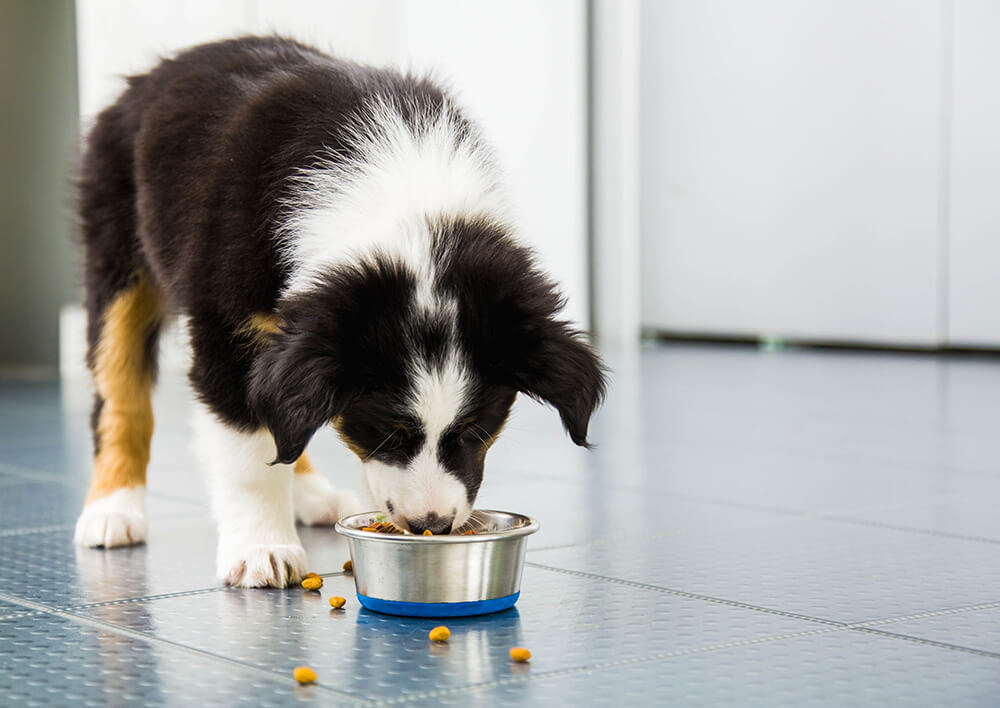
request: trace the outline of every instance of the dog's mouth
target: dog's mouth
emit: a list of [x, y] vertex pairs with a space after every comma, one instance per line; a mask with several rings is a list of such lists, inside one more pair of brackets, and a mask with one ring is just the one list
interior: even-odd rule
[[429, 514], [418, 521], [411, 521], [400, 515], [385, 510], [373, 520], [371, 528], [383, 533], [410, 535], [458, 535], [470, 532], [480, 532], [483, 526], [475, 511], [461, 512], [454, 516], [452, 522], [441, 521], [435, 526], [428, 526], [426, 519], [435, 515]]
[[[360, 530], [391, 535], [418, 535], [409, 529], [404, 529], [387, 519], [382, 514], [361, 527]], [[447, 534], [433, 534], [424, 533], [419, 535], [474, 535], [482, 533], [487, 533], [491, 530], [484, 521], [485, 515], [478, 515], [474, 511], [468, 520], [459, 527], [451, 529]]]

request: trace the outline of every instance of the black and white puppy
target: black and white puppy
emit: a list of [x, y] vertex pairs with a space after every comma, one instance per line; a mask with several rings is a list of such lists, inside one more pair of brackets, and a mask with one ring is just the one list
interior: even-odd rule
[[78, 544], [108, 547], [140, 542], [145, 538], [144, 487], [153, 422], [150, 399], [160, 325], [174, 312], [187, 315], [193, 356], [190, 380], [203, 407], [195, 422], [198, 453], [208, 472], [219, 536], [218, 573], [227, 583], [243, 586], [283, 586], [300, 578], [307, 563], [294, 523], [331, 523], [359, 507], [352, 494], [338, 491], [311, 467], [304, 450], [317, 428], [331, 423], [361, 460], [370, 501], [404, 529], [447, 533], [467, 521], [482, 480], [484, 459], [519, 392], [554, 405], [573, 443], [587, 445], [588, 421], [606, 389], [601, 362], [579, 333], [558, 318], [563, 299], [514, 234], [488, 148], [445, 92], [428, 80], [360, 66], [284, 39], [251, 37], [195, 47], [135, 78], [115, 104], [101, 113], [90, 135], [82, 169], [81, 204], [85, 248], [88, 361], [97, 387], [92, 422], [95, 456], [93, 484], [75, 533]]

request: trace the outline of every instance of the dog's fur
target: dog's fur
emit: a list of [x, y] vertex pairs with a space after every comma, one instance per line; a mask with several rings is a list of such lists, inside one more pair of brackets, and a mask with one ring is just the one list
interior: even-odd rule
[[100, 115], [90, 135], [82, 170], [81, 205], [85, 247], [89, 358], [97, 389], [92, 420], [96, 464], [91, 492], [77, 526], [77, 543], [107, 547], [139, 542], [145, 537], [143, 494], [153, 422], [149, 398], [154, 379], [157, 335], [164, 318], [177, 311], [187, 314], [194, 359], [189, 377], [203, 407], [196, 419], [197, 450], [208, 470], [219, 534], [218, 571], [226, 582], [243, 586], [281, 586], [299, 579], [306, 565], [294, 522], [332, 523], [358, 503], [314, 472], [303, 451], [316, 429], [331, 422], [362, 462], [371, 503], [414, 532], [447, 533], [467, 520], [481, 482], [485, 453], [501, 430], [518, 391], [555, 406], [573, 442], [585, 446], [588, 421], [605, 390], [601, 363], [579, 333], [557, 318], [562, 298], [513, 234], [489, 151], [446, 93], [430, 81], [341, 61], [290, 40], [252, 37], [198, 46], [133, 79], [119, 100]]

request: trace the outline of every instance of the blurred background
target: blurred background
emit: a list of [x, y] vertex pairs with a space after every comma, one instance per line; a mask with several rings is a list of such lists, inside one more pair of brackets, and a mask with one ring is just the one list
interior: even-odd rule
[[1000, 5], [988, 0], [477, 0], [213, 0], [0, 0], [0, 367], [44, 374], [82, 372], [83, 334], [71, 190], [81, 137], [97, 113], [120, 93], [126, 75], [147, 70], [161, 57], [191, 44], [247, 33], [281, 32], [342, 56], [374, 64], [431, 71], [447, 81], [497, 149], [524, 236], [569, 295], [568, 316], [597, 334], [605, 348], [635, 348], [642, 339], [667, 338], [811, 343], [890, 348], [1000, 350]]

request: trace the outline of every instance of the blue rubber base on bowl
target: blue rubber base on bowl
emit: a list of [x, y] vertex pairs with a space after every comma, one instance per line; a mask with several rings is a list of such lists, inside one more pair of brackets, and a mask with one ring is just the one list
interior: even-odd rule
[[442, 603], [421, 603], [385, 600], [366, 596], [358, 593], [357, 596], [362, 606], [370, 610], [386, 614], [422, 617], [454, 617], [486, 614], [502, 611], [513, 607], [519, 597], [519, 592], [507, 596], [487, 600], [468, 602]]

